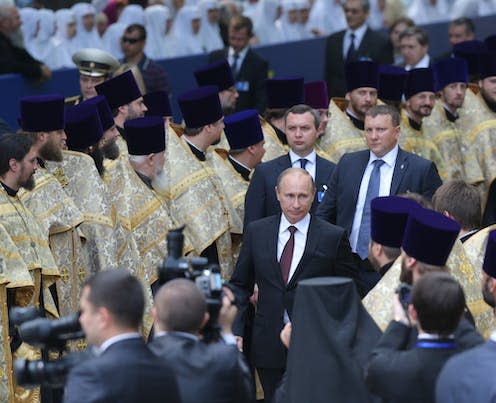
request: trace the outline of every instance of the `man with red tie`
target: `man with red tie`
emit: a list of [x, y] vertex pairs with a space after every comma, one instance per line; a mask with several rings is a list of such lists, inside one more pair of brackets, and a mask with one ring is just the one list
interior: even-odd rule
[[276, 387], [282, 376], [286, 363], [286, 350], [278, 337], [283, 325], [291, 319], [296, 288], [298, 281], [309, 278], [328, 276], [341, 276], [358, 278], [358, 273], [345, 230], [309, 214], [316, 191], [312, 177], [306, 170], [299, 168], [289, 168], [282, 172], [277, 181], [276, 194], [283, 213], [251, 222], [245, 230], [243, 244], [231, 281], [234, 287], [239, 304], [239, 310], [234, 326], [233, 333], [241, 339], [244, 335], [244, 313], [256, 282], [258, 286], [258, 305], [253, 327], [251, 357], [260, 377], [266, 401], [270, 403]]

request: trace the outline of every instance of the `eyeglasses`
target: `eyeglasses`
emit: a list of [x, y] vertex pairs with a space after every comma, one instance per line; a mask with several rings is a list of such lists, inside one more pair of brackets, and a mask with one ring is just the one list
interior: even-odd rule
[[136, 43], [144, 40], [144, 38], [136, 38], [122, 37], [121, 40], [123, 43], [136, 44]]

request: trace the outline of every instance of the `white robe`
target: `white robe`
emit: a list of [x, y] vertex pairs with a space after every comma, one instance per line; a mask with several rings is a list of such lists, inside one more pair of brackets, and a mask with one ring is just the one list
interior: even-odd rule
[[264, 45], [268, 44], [279, 43], [284, 40], [283, 36], [280, 30], [276, 27], [275, 22], [280, 4], [280, 0], [258, 0], [256, 17], [254, 23], [254, 32], [259, 41], [259, 44]]
[[192, 20], [201, 18], [198, 7], [192, 6], [183, 6], [177, 13], [173, 24], [171, 36], [176, 54], [176, 56], [186, 56], [196, 54], [204, 53], [204, 50], [200, 33], [194, 34], [192, 28]]
[[84, 28], [83, 21], [83, 16], [91, 14], [95, 15], [95, 9], [91, 4], [87, 3], [75, 3], [71, 9], [74, 13], [76, 17], [77, 29], [76, 35], [73, 40], [75, 51], [85, 48], [92, 48], [105, 49], [97, 30], [95, 25], [89, 32]]
[[201, 22], [200, 35], [202, 40], [203, 48], [208, 52], [219, 49], [223, 49], [224, 45], [220, 34], [220, 30], [218, 22], [213, 24], [209, 22], [208, 17], [208, 11], [214, 9], [219, 9], [219, 4], [217, 0], [201, 0], [198, 5], [200, 12], [201, 18]]
[[316, 0], [311, 9], [308, 23], [307, 25], [310, 30], [317, 30], [324, 36], [346, 29], [347, 25], [344, 13], [340, 2], [336, 2], [336, 0]]
[[147, 32], [147, 39], [145, 47], [145, 54], [152, 59], [160, 60], [176, 56], [173, 50], [170, 35], [166, 31], [166, 22], [171, 19], [171, 14], [169, 8], [158, 4], [147, 7], [144, 12], [145, 20], [145, 25]]

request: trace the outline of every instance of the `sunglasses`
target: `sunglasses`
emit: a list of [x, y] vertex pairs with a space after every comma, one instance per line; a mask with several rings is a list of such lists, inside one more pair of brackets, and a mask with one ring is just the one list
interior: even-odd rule
[[136, 44], [136, 43], [141, 41], [145, 38], [136, 38], [122, 37], [121, 40], [123, 43]]

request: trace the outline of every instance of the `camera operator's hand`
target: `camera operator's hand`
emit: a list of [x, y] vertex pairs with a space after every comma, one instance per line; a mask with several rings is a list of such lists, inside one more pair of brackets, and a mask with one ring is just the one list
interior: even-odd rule
[[393, 317], [395, 321], [405, 324], [405, 325], [410, 326], [411, 324], [406, 312], [401, 303], [399, 297], [399, 295], [395, 293], [393, 299]]
[[281, 341], [286, 348], [289, 349], [291, 337], [292, 327], [291, 322], [287, 322], [281, 331], [280, 333], [280, 337]]
[[219, 313], [218, 322], [221, 327], [224, 334], [232, 334], [232, 325], [236, 317], [237, 312], [237, 308], [234, 302], [235, 301], [235, 297], [231, 290], [227, 287], [223, 287], [223, 291], [224, 295], [222, 301], [222, 306]]

